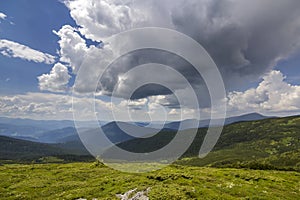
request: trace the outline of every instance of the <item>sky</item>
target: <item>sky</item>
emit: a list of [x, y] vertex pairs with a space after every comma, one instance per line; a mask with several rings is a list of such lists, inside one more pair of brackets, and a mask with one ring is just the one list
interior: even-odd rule
[[[167, 28], [187, 35], [202, 45], [217, 66], [225, 85], [225, 97], [216, 100], [226, 106], [228, 116], [257, 112], [265, 115], [278, 116], [298, 115], [300, 110], [300, 2], [296, 0], [255, 0], [250, 2], [245, 0], [165, 0], [158, 1], [115, 0], [1, 0], [0, 4], [0, 116], [16, 118], [49, 119], [73, 119], [74, 107], [82, 120], [90, 120], [95, 114], [100, 120], [147, 121], [179, 120], [199, 117], [208, 119], [211, 114], [209, 92], [203, 78], [198, 74], [190, 63], [171, 52], [149, 49], [131, 52], [115, 60], [107, 69], [105, 64], [120, 51], [122, 47], [142, 44], [148, 38], [132, 38], [125, 40], [114, 46], [108, 43], [110, 37], [136, 28], [153, 27]], [[196, 108], [190, 94], [186, 82], [178, 78], [176, 74], [162, 68], [158, 70], [154, 67], [149, 66], [139, 70], [132, 70], [136, 67], [151, 63], [159, 63], [169, 66], [181, 74], [191, 85], [195, 92], [199, 104]], [[155, 77], [157, 84], [139, 85], [143, 80]], [[163, 43], [166, 36], [160, 35], [156, 40]], [[89, 108], [91, 104], [96, 106], [92, 113]], [[92, 86], [97, 81], [96, 88]], [[131, 96], [129, 91], [134, 91]]]

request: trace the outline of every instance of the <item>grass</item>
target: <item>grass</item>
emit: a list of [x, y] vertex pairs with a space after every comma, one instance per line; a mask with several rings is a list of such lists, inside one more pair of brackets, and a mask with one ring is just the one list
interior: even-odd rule
[[95, 163], [70, 163], [66, 164], [6, 164], [0, 167], [0, 199], [72, 199], [85, 198], [90, 199], [94, 198], [101, 199], [117, 199], [114, 194], [123, 193], [131, 189], [137, 188], [141, 190], [151, 187], [149, 195], [150, 199], [170, 199], [174, 200], [179, 199], [264, 199], [297, 199], [300, 195], [300, 173], [297, 172], [239, 169], [196, 167], [173, 165], [155, 172], [137, 174], [123, 173]]

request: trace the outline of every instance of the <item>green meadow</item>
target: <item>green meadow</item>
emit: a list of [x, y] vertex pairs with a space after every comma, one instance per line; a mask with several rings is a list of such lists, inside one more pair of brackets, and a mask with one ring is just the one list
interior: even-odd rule
[[138, 174], [120, 172], [102, 165], [98, 162], [92, 163], [84, 163], [52, 164], [7, 164], [0, 166], [0, 199], [77, 199], [81, 198], [90, 199], [119, 199], [114, 195], [136, 188], [143, 190], [150, 187], [149, 199], [179, 199], [245, 199], [298, 199], [300, 195], [300, 173], [291, 171], [258, 170], [242, 169], [220, 168], [198, 167], [175, 165], [169, 166], [158, 171]]

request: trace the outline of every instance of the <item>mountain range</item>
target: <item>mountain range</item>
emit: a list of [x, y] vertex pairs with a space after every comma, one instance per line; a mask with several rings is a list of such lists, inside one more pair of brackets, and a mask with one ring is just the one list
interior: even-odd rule
[[[62, 121], [48, 120], [15, 119], [0, 117], [0, 135], [5, 136], [32, 141], [46, 143], [64, 143], [79, 140], [78, 134], [73, 121], [65, 120]], [[107, 122], [101, 121], [100, 123], [104, 132], [113, 143], [118, 143], [138, 137], [150, 136], [161, 131], [157, 127], [162, 127], [162, 131], [165, 130], [173, 131], [178, 130], [184, 130], [194, 128], [199, 128], [208, 127], [210, 120], [202, 120], [200, 121], [192, 119], [174, 122], [170, 122], [163, 125], [159, 122], [155, 122], [149, 125], [147, 122], [136, 122], [132, 123], [126, 122]], [[225, 119], [225, 125], [231, 124], [236, 122], [257, 120], [270, 118], [256, 113], [248, 114]], [[97, 128], [91, 126], [92, 122], [86, 122], [82, 123], [85, 125], [85, 131], [91, 134], [96, 134]], [[131, 133], [134, 135], [129, 135], [126, 133]]]
[[[189, 119], [187, 120], [179, 121], [167, 123], [164, 127], [164, 128], [174, 130], [185, 130], [195, 128], [201, 128], [208, 127], [210, 123], [211, 120], [200, 120], [200, 121], [193, 119]], [[249, 113], [251, 114], [240, 115], [242, 116], [229, 117], [224, 120], [224, 125], [228, 125], [233, 123], [240, 122], [248, 121], [259, 120], [269, 118], [273, 118], [275, 117], [266, 116], [256, 113]], [[215, 120], [218, 121], [219, 119]]]
[[[261, 169], [300, 170], [300, 116], [291, 116], [293, 117], [275, 118], [270, 118], [258, 120], [239, 122], [227, 125], [223, 129], [222, 134], [212, 152], [202, 159], [198, 158], [198, 153], [203, 141], [207, 128], [202, 128], [196, 129], [197, 133], [192, 144], [181, 158], [175, 164], [202, 166], [246, 168]], [[67, 140], [66, 142], [57, 144], [49, 144], [27, 141], [4, 136], [0, 136], [0, 160], [10, 160], [14, 161], [31, 160], [36, 160], [45, 157], [52, 156], [60, 158], [64, 160], [77, 160], [92, 159], [77, 135], [77, 140]], [[147, 152], [156, 150], [168, 144], [177, 133], [168, 129], [164, 129], [154, 136], [138, 139], [131, 136], [124, 137], [117, 134], [113, 134], [109, 136], [120, 148], [133, 152]], [[121, 131], [118, 129], [110, 129], [115, 127], [117, 123], [110, 123], [103, 127], [109, 131]], [[114, 147], [112, 147], [102, 156], [109, 155], [113, 155]], [[191, 130], [183, 130], [178, 133], [185, 134], [189, 134]], [[119, 158], [109, 157], [109, 159], [121, 159]]]

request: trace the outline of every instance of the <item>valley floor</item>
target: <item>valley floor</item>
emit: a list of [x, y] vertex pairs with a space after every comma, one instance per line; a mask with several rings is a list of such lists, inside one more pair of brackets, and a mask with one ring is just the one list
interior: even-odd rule
[[104, 166], [98, 166], [97, 163], [71, 163], [69, 164], [30, 164], [26, 165], [18, 164], [11, 164], [0, 166], [0, 199], [74, 199], [83, 198], [90, 199], [94, 198], [101, 199], [117, 199], [115, 195], [136, 188], [142, 190], [151, 187], [149, 195], [150, 199], [164, 199], [168, 200], [185, 199], [271, 199], [297, 199], [300, 195], [300, 173], [296, 172], [271, 171], [267, 171], [240, 169], [225, 169], [177, 166], [171, 166], [155, 172], [136, 174], [122, 173]]

